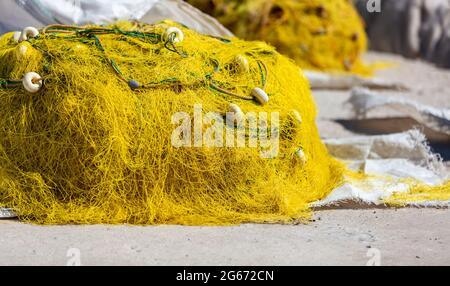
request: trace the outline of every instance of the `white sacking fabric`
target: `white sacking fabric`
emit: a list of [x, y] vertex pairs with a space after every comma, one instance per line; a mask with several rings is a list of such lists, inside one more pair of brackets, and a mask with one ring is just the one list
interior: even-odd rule
[[93, 23], [104, 24], [108, 23], [112, 20], [129, 19], [137, 20], [141, 17], [159, 1], [157, 0], [136, 0], [132, 1], [126, 0], [116, 0], [112, 1], [108, 0], [46, 0], [17, 0], [25, 10], [30, 12], [34, 17], [45, 23], [51, 22], [60, 23], [67, 23], [80, 24]]
[[[407, 178], [432, 186], [440, 185], [450, 178], [448, 173], [439, 156], [432, 153], [426, 142], [425, 136], [419, 130], [412, 130], [407, 132], [397, 134], [377, 136], [366, 136], [338, 139], [329, 139], [324, 141], [331, 155], [346, 162], [349, 168], [375, 176], [362, 181], [347, 178], [344, 185], [336, 189], [326, 198], [311, 205], [315, 208], [323, 208], [343, 206], [347, 207], [351, 205], [352, 207], [378, 205], [384, 205], [384, 199], [391, 197], [393, 193], [409, 192], [409, 186], [401, 180]], [[450, 201], [425, 201], [407, 203], [407, 205], [425, 207], [450, 207]]]
[[344, 90], [349, 90], [356, 87], [364, 87], [374, 89], [381, 89], [404, 90], [409, 90], [403, 84], [395, 82], [391, 82], [383, 79], [373, 78], [368, 78], [362, 77], [355, 75], [349, 75], [333, 74], [314, 71], [309, 71], [307, 70], [302, 72], [308, 80], [312, 89]]
[[10, 209], [4, 208], [0, 208], [0, 219], [4, 219], [15, 218], [16, 216], [16, 214]]
[[421, 124], [439, 133], [450, 135], [450, 109], [440, 109], [418, 103], [414, 101], [403, 98], [395, 97], [383, 96], [367, 89], [363, 88], [356, 88], [352, 90], [352, 95], [348, 102], [351, 106], [357, 117], [361, 118], [365, 118], [368, 112], [375, 109], [389, 107], [400, 111], [409, 117], [415, 120]]
[[[416, 180], [421, 183], [432, 186], [440, 185], [450, 179], [450, 175], [439, 156], [432, 153], [426, 142], [425, 136], [418, 129], [398, 134], [375, 136], [365, 136], [340, 139], [329, 139], [324, 141], [332, 156], [347, 162], [350, 168], [375, 176], [364, 181], [348, 178], [346, 183], [332, 192], [327, 198], [311, 205], [316, 208], [322, 208], [343, 206], [380, 205], [384, 205], [384, 200], [391, 197], [394, 192], [408, 192], [410, 187], [401, 180], [406, 178]], [[421, 104], [414, 101], [396, 96], [386, 96], [365, 88], [354, 88], [348, 102], [358, 118], [366, 118], [368, 111], [388, 107], [400, 111], [423, 126], [445, 136], [450, 136], [450, 110], [437, 108]], [[424, 201], [407, 203], [407, 205], [421, 207], [450, 207], [450, 201]]]
[[354, 170], [363, 171], [368, 174], [372, 174], [389, 175], [398, 178], [416, 178], [427, 184], [434, 185], [440, 184], [447, 179], [450, 179], [445, 167], [439, 155], [433, 154], [430, 148], [427, 144], [425, 136], [418, 130], [414, 129], [407, 132], [395, 134], [375, 136], [362, 136], [339, 139], [326, 139], [324, 142], [332, 156], [351, 163], [350, 165]]
[[88, 24], [107, 24], [119, 20], [140, 20], [147, 23], [153, 23], [167, 19], [171, 19], [187, 26], [202, 33], [215, 36], [232, 36], [232, 34], [216, 20], [181, 0], [116, 0], [112, 1], [108, 0], [2, 0], [0, 3], [0, 34], [10, 31], [20, 31], [27, 26], [31, 26], [40, 27], [51, 24], [75, 24], [79, 25]]

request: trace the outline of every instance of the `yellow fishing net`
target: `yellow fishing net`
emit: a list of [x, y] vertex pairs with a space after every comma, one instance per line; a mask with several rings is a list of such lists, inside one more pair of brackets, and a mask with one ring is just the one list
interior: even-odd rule
[[[306, 79], [295, 64], [264, 43], [204, 36], [170, 21], [154, 25], [146, 25], [138, 23], [119, 23], [108, 27], [94, 26], [79, 27], [50, 26], [38, 31], [24, 29], [25, 40], [12, 33], [1, 36], [0, 42], [0, 207], [11, 207], [22, 220], [43, 224], [98, 223], [217, 225], [251, 222], [287, 222], [302, 221], [310, 217], [309, 204], [324, 198], [347, 179], [365, 181], [367, 176], [352, 173], [330, 156], [321, 141], [315, 124], [316, 110]], [[393, 204], [412, 199], [450, 199], [450, 184], [440, 187], [430, 188], [410, 182], [413, 191], [393, 198]], [[238, 114], [249, 119], [239, 126]], [[256, 123], [250, 120], [254, 114]]]
[[364, 29], [364, 24], [349, 0], [187, 0], [201, 10], [212, 15], [239, 37], [249, 40], [263, 40], [275, 46], [279, 52], [288, 56], [293, 59], [303, 68], [307, 69], [355, 73], [365, 75], [370, 75], [374, 68], [364, 64], [361, 59], [362, 54], [367, 51], [367, 39]]
[[[82, 223], [181, 224], [194, 225], [303, 220], [310, 215], [307, 204], [324, 197], [342, 181], [343, 166], [330, 157], [321, 141], [315, 124], [316, 110], [307, 82], [296, 65], [264, 43], [208, 37], [171, 22], [163, 22], [156, 25], [121, 23], [107, 27], [90, 26], [86, 27], [51, 26], [41, 30], [38, 36], [19, 43], [15, 42], [13, 34], [5, 34], [0, 41], [0, 206], [13, 208], [22, 220], [45, 224]], [[192, 137], [192, 147], [175, 147], [171, 138], [180, 124], [173, 115], [183, 113], [188, 114], [193, 128], [199, 126], [195, 115], [201, 103], [201, 114], [227, 112], [232, 102], [245, 113], [267, 113], [268, 135], [279, 134], [278, 154], [270, 158], [262, 156], [262, 145], [250, 146], [247, 132], [245, 147], [216, 147], [207, 145], [205, 138], [197, 146]], [[20, 79], [30, 72], [38, 74], [28, 83], [33, 86], [43, 82], [41, 89], [34, 94], [25, 90]], [[253, 99], [251, 95], [256, 86], [267, 93], [270, 101], [264, 105]], [[163, 38], [171, 26], [179, 27], [184, 34], [184, 40], [178, 43], [177, 32]], [[215, 123], [204, 119], [200, 122], [201, 135], [208, 137], [208, 128]], [[273, 121], [272, 113], [279, 113], [279, 128], [271, 129]], [[225, 130], [236, 130], [237, 126], [225, 124]]]

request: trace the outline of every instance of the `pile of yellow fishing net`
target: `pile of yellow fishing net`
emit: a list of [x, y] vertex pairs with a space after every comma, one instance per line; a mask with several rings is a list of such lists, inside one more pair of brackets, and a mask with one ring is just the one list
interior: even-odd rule
[[[7, 33], [0, 40], [0, 206], [13, 208], [22, 220], [46, 224], [58, 223], [211, 224], [301, 220], [309, 216], [308, 204], [324, 197], [342, 182], [343, 166], [330, 157], [321, 141], [315, 124], [316, 110], [307, 82], [295, 64], [264, 43], [208, 37], [171, 22], [156, 24], [122, 23], [107, 27], [92, 26], [86, 27], [50, 26], [39, 31], [30, 28], [19, 34]], [[256, 125], [244, 125], [245, 144], [236, 147], [215, 145], [218, 138], [237, 135], [226, 143], [237, 142], [241, 127], [218, 116], [208, 120], [207, 113], [224, 114], [229, 111], [235, 115], [251, 113], [257, 114], [258, 126], [267, 126], [251, 134]], [[279, 143], [262, 144], [264, 134], [269, 138], [279, 137]], [[212, 132], [208, 132], [221, 121], [225, 122], [223, 132]], [[266, 150], [275, 150], [271, 157], [264, 154]], [[192, 130], [201, 130], [199, 137]], [[180, 127], [184, 132], [174, 133]]]
[[[29, 27], [22, 32], [3, 35], [0, 40], [0, 207], [12, 208], [22, 220], [45, 224], [84, 223], [90, 224], [101, 223], [217, 225], [250, 222], [285, 222], [302, 221], [310, 217], [310, 203], [324, 198], [348, 178], [363, 181], [367, 176], [350, 173], [342, 164], [331, 157], [321, 141], [315, 124], [316, 108], [306, 79], [294, 63], [264, 43], [204, 36], [170, 21], [154, 25], [125, 22], [106, 27], [96, 26], [77, 27], [56, 25], [37, 30]], [[396, 204], [412, 199], [450, 199], [450, 184], [432, 189], [411, 182], [412, 192], [393, 198]]]
[[367, 50], [367, 40], [363, 22], [349, 0], [186, 0], [190, 3], [207, 13], [212, 15], [239, 37], [249, 40], [263, 40], [275, 46], [279, 52], [288, 56], [296, 61], [302, 68], [309, 69], [355, 73], [365, 75], [370, 75], [373, 68], [364, 64], [361, 59], [362, 54]]

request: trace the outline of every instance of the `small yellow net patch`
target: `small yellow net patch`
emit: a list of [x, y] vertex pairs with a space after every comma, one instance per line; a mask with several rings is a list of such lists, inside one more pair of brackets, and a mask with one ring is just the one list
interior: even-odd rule
[[418, 204], [421, 205], [431, 202], [442, 201], [440, 202], [450, 201], [450, 181], [448, 181], [442, 185], [438, 186], [430, 186], [408, 180], [406, 182], [410, 187], [410, 192], [400, 192], [393, 195], [393, 196], [386, 200], [386, 203], [392, 206], [401, 206]]

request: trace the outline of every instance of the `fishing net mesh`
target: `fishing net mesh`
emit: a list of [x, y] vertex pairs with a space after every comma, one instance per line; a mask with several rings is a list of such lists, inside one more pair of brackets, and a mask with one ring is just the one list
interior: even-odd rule
[[[143, 224], [221, 225], [248, 222], [275, 222], [288, 223], [307, 220], [311, 214], [309, 204], [324, 198], [348, 179], [365, 180], [367, 176], [350, 172], [342, 164], [331, 157], [320, 139], [315, 121], [317, 111], [306, 79], [294, 63], [264, 43], [203, 36], [169, 20], [155, 25], [124, 22], [109, 26], [88, 26], [82, 27], [52, 26], [42, 29], [39, 36], [17, 44], [12, 33], [1, 36], [0, 42], [0, 207], [13, 208], [21, 220], [42, 224]], [[271, 115], [261, 122], [270, 136], [279, 135], [278, 152], [270, 158], [262, 156], [262, 149], [274, 147], [248, 144], [254, 138], [249, 127], [244, 127], [246, 143], [238, 147], [213, 145], [218, 141], [207, 139], [227, 137], [229, 130], [236, 131], [237, 126], [225, 123], [223, 116], [231, 104], [237, 104], [245, 114], [279, 114], [279, 124], [275, 130]], [[450, 200], [450, 183], [432, 188], [410, 181], [411, 192], [399, 194], [391, 201], [396, 205], [409, 200], [431, 199]], [[173, 117], [181, 112], [187, 116], [188, 133], [197, 128], [202, 135], [200, 139], [182, 134], [190, 144], [181, 147], [174, 144], [174, 132], [182, 125]], [[20, 80], [29, 72], [36, 72], [44, 83], [38, 93], [29, 93]], [[250, 96], [254, 87], [265, 89], [270, 101], [262, 106]], [[184, 41], [176, 43], [173, 33], [167, 40], [163, 36], [169, 27], [178, 27], [184, 34]], [[208, 133], [221, 119], [224, 123], [223, 132]], [[221, 115], [210, 121], [206, 119], [209, 112]]]
[[[315, 124], [316, 110], [307, 82], [296, 65], [264, 43], [204, 36], [172, 22], [166, 21], [155, 25], [123, 22], [107, 27], [94, 26], [78, 27], [54, 26], [45, 28], [38, 37], [19, 43], [14, 43], [12, 34], [6, 34], [0, 40], [0, 173], [0, 206], [14, 208], [22, 220], [45, 224], [82, 223], [102, 223], [214, 225], [247, 222], [286, 222], [309, 218], [308, 204], [325, 196], [342, 181], [343, 166], [330, 157], [320, 138]], [[194, 118], [195, 105], [201, 104], [203, 112], [225, 112], [230, 103], [238, 104], [243, 112], [279, 112], [279, 155], [269, 159], [261, 157], [261, 149], [248, 146], [241, 148], [205, 146], [176, 148], [171, 141], [175, 127], [171, 116], [182, 111]], [[19, 83], [19, 79], [31, 71], [39, 74], [45, 82], [38, 93], [29, 93]], [[185, 41], [175, 45], [163, 40], [164, 31], [172, 25], [184, 31]], [[265, 86], [270, 99], [269, 103], [263, 106], [245, 97], [257, 86]], [[236, 56], [245, 56], [248, 61], [248, 71], [240, 72], [236, 65]], [[293, 109], [302, 116], [301, 125], [292, 115]], [[140, 85], [135, 89], [130, 88], [130, 80]], [[200, 127], [204, 134], [210, 126], [205, 124]], [[299, 147], [304, 151], [303, 159], [298, 156]]]

